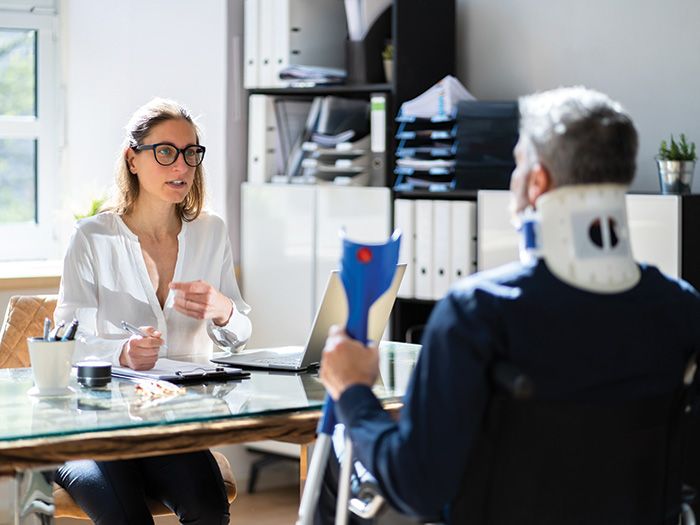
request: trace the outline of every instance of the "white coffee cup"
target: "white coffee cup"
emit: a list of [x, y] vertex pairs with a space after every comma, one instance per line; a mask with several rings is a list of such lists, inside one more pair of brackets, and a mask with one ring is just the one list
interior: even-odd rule
[[42, 338], [28, 338], [27, 340], [35, 386], [28, 393], [43, 396], [67, 395], [73, 392], [69, 387], [70, 376], [75, 345], [75, 341], [46, 341]]

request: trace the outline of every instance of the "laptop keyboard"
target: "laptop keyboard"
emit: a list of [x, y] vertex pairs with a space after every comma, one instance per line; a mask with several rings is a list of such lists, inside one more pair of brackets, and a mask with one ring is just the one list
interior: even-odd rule
[[283, 365], [296, 366], [299, 361], [299, 357], [268, 357], [266, 358], [261, 358], [252, 360], [252, 362], [257, 363], [263, 364], [278, 365]]

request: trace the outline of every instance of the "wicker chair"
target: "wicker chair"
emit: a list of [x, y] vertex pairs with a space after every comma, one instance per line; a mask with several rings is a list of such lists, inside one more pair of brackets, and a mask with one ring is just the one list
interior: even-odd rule
[[[48, 295], [26, 296], [19, 295], [11, 297], [0, 334], [0, 368], [7, 368], [30, 367], [30, 361], [27, 343], [27, 337], [41, 337], [43, 333], [44, 318], [53, 316], [57, 301], [57, 295]], [[80, 519], [89, 519], [64, 488], [54, 484], [54, 491], [55, 517], [70, 517]], [[217, 452], [213, 452], [214, 457], [219, 465], [227, 492], [229, 503], [235, 499], [237, 492], [237, 486], [229, 462], [223, 454]], [[173, 514], [170, 509], [158, 501], [148, 499], [147, 503], [154, 517]]]

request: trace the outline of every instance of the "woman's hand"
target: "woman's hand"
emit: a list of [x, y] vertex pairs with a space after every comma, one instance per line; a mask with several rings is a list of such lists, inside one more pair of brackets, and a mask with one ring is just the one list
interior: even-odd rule
[[120, 358], [120, 365], [131, 368], [135, 370], [149, 370], [153, 368], [158, 358], [160, 348], [165, 342], [160, 336], [163, 334], [153, 327], [147, 326], [138, 328], [149, 335], [149, 337], [144, 337], [140, 335], [132, 335], [128, 341], [124, 344]]
[[319, 374], [321, 381], [333, 399], [337, 400], [348, 387], [357, 384], [362, 384], [372, 387], [375, 383], [379, 375], [379, 366], [378, 347], [374, 345], [366, 346], [348, 336], [343, 328], [339, 326], [332, 326], [329, 332], [329, 336], [324, 347]]
[[215, 324], [219, 326], [223, 326], [227, 324], [233, 312], [233, 305], [230, 299], [225, 296], [212, 286], [201, 280], [189, 282], [171, 282], [169, 288], [176, 291], [174, 306], [177, 311], [183, 314], [196, 319], [212, 319]]

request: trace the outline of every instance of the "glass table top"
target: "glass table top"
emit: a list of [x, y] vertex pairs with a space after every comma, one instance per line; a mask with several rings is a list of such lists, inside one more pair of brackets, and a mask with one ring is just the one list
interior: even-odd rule
[[[119, 429], [267, 415], [318, 409], [323, 405], [325, 391], [316, 372], [295, 373], [290, 372], [252, 371], [250, 378], [234, 381], [184, 385], [185, 392], [157, 398], [149, 398], [139, 393], [136, 382], [114, 379], [107, 386], [99, 388], [85, 388], [78, 384], [74, 368], [71, 378], [71, 387], [75, 393], [59, 397], [38, 397], [27, 394], [34, 385], [30, 368], [0, 370], [0, 441], [7, 441]], [[385, 401], [398, 400], [404, 393], [421, 346], [402, 343], [382, 342], [380, 346], [380, 379], [373, 389], [379, 399]]]

